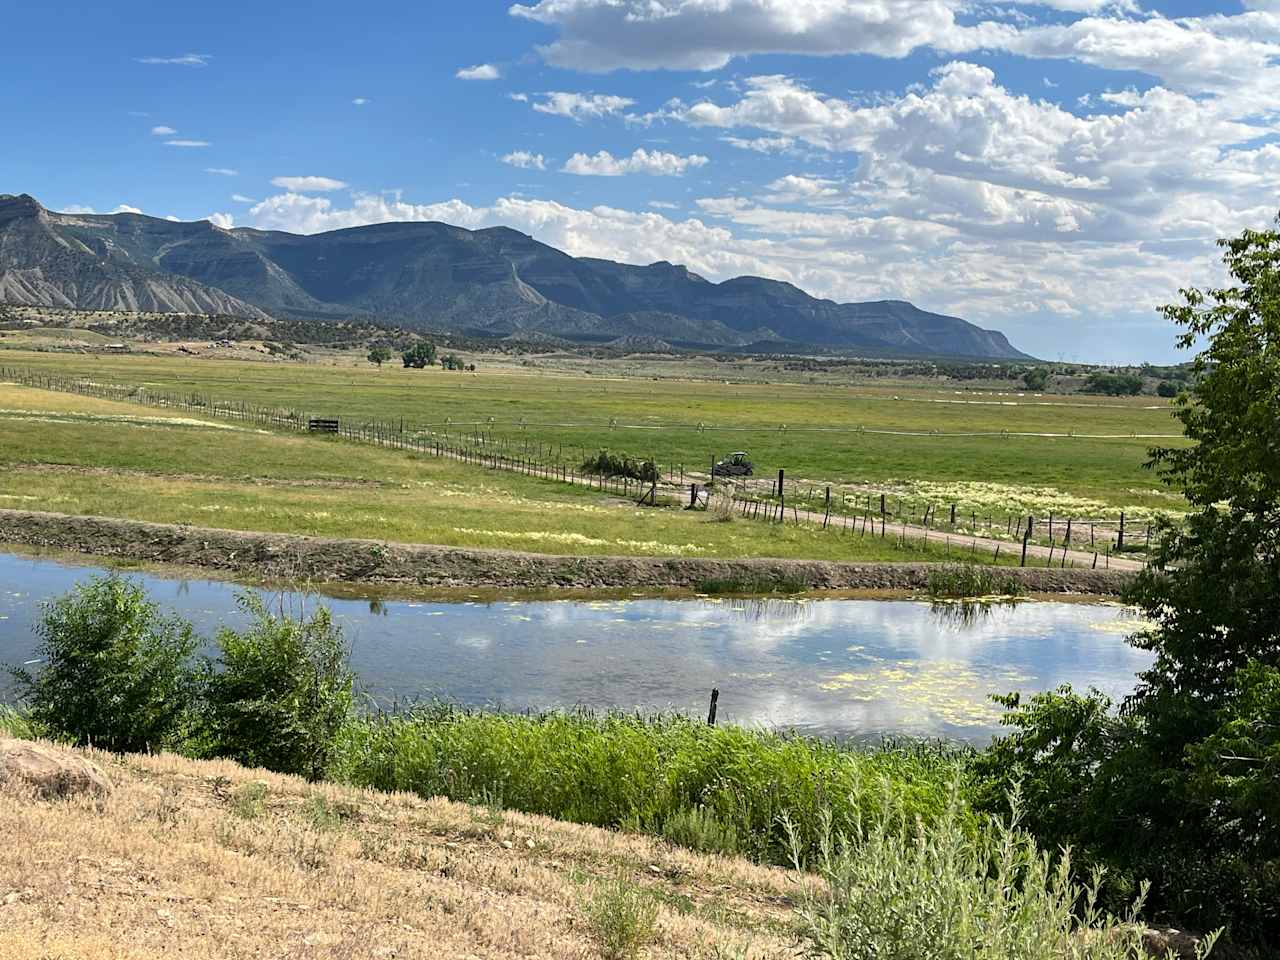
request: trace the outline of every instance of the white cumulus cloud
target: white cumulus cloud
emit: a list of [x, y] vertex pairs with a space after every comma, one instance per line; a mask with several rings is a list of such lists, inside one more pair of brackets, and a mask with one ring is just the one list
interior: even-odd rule
[[681, 176], [688, 170], [702, 167], [709, 163], [709, 158], [696, 154], [685, 156], [656, 150], [652, 151], [639, 148], [628, 157], [615, 157], [607, 151], [602, 150], [593, 155], [576, 153], [562, 166], [562, 172], [582, 176], [601, 176], [612, 177], [633, 174], [643, 174], [659, 176]]
[[204, 168], [206, 173], [212, 175], [234, 177], [239, 175], [239, 171], [233, 168], [217, 167]]
[[345, 188], [349, 185], [344, 181], [322, 176], [277, 176], [270, 181], [273, 185], [295, 193], [324, 192], [337, 191]]
[[484, 63], [460, 69], [455, 74], [456, 78], [464, 80], [497, 80], [502, 76], [499, 70], [495, 65]]
[[923, 45], [949, 44], [966, 48], [980, 45], [997, 31], [988, 26], [965, 27], [956, 22], [957, 4], [936, 0], [601, 0], [542, 0], [534, 4], [515, 4], [510, 14], [558, 28], [559, 39], [539, 49], [544, 59], [557, 66], [599, 73], [625, 68], [717, 70], [736, 57], [769, 53], [836, 55], [859, 53], [901, 58]]
[[738, 149], [768, 154], [784, 152], [794, 147], [795, 141], [789, 137], [765, 137], [745, 138], [726, 136], [721, 140]]
[[165, 141], [165, 145], [174, 147], [185, 148], [204, 148], [212, 145], [209, 141], [194, 139], [173, 139]]
[[151, 134], [157, 136], [171, 136], [177, 134], [177, 130], [171, 127], [163, 125], [159, 125], [151, 127]]
[[546, 169], [546, 162], [543, 154], [537, 154], [522, 150], [518, 150], [504, 155], [501, 159], [503, 163], [522, 169], [532, 169], [541, 171]]
[[538, 102], [533, 103], [533, 109], [538, 112], [573, 119], [580, 122], [587, 119], [598, 119], [617, 114], [636, 103], [631, 99], [615, 95], [585, 94], [570, 92], [548, 92], [541, 95], [542, 99]]

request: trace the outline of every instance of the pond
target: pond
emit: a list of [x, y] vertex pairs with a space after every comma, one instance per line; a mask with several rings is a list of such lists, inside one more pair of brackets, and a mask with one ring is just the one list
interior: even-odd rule
[[[711, 688], [719, 688], [719, 721], [859, 738], [905, 733], [984, 742], [996, 729], [1000, 710], [987, 699], [992, 692], [1048, 690], [1065, 683], [1121, 696], [1132, 689], [1135, 673], [1149, 664], [1149, 655], [1128, 647], [1123, 638], [1138, 626], [1132, 611], [1110, 604], [1035, 601], [969, 611], [912, 600], [780, 599], [666, 599], [413, 602], [324, 598], [348, 637], [362, 690], [378, 703], [428, 698], [509, 709], [584, 708], [705, 713]], [[0, 553], [0, 664], [22, 663], [35, 657], [39, 604], [102, 570], [93, 566]], [[193, 621], [204, 635], [244, 622], [234, 602], [241, 586], [147, 574], [129, 574], [144, 583], [155, 601]], [[314, 607], [322, 598], [262, 592], [287, 608]]]

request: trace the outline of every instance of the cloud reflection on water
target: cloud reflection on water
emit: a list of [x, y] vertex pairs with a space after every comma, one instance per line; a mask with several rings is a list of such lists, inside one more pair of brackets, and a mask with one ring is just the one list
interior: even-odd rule
[[[1134, 629], [1131, 612], [1110, 604], [1032, 603], [993, 607], [978, 616], [937, 611], [921, 601], [717, 600], [552, 601], [481, 604], [346, 600], [327, 601], [353, 640], [355, 666], [367, 691], [384, 700], [436, 696], [467, 703], [522, 708], [586, 706], [595, 709], [671, 709], [702, 715], [712, 686], [721, 689], [720, 715], [725, 721], [862, 736], [895, 732], [986, 739], [999, 715], [987, 696], [993, 692], [1045, 690], [1067, 682], [1123, 695], [1150, 657], [1125, 645], [1122, 635]], [[60, 594], [94, 570], [0, 554], [0, 650], [0, 662], [20, 662], [31, 649], [35, 601]], [[199, 581], [174, 582], [146, 575], [153, 597], [188, 617], [207, 635], [221, 622], [239, 623], [234, 585]]]

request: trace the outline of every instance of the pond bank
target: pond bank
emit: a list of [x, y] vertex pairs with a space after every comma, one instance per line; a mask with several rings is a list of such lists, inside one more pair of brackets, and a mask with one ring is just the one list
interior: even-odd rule
[[[0, 510], [0, 542], [119, 560], [180, 565], [233, 575], [292, 582], [396, 584], [446, 588], [466, 587], [521, 590], [697, 589], [708, 581], [749, 583], [760, 592], [802, 583], [812, 590], [921, 590], [927, 586], [930, 564], [840, 563], [826, 561], [545, 555], [508, 551], [238, 531], [31, 511]], [[1113, 570], [1001, 568], [1022, 581], [1031, 594], [1117, 595], [1133, 574]]]

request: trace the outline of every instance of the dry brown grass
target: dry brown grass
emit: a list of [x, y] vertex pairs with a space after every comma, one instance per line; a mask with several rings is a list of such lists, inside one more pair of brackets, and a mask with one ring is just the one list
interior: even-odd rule
[[[347, 790], [215, 762], [197, 762], [171, 756], [119, 758], [91, 752], [117, 786], [112, 796], [100, 806], [86, 800], [43, 802], [8, 791], [0, 796], [0, 957], [47, 960], [216, 958], [486, 958], [591, 958], [601, 956], [585, 908], [596, 886], [622, 877], [650, 893], [660, 905], [656, 937], [641, 956], [719, 959], [793, 957], [797, 950], [789, 932], [793, 876], [742, 861], [700, 856], [650, 839], [443, 801]], [[261, 794], [262, 803], [237, 802], [247, 792]]]

